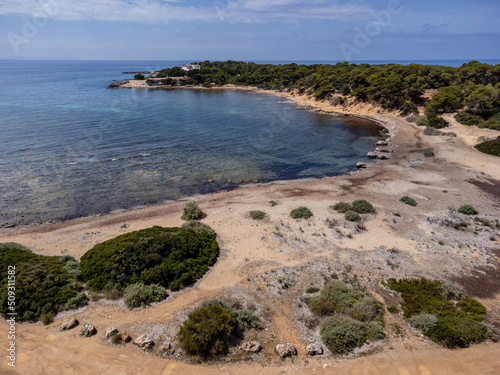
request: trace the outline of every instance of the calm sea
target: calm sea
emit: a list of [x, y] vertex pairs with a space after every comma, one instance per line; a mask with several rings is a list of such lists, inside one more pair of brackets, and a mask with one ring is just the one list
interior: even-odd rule
[[294, 103], [275, 96], [233, 91], [179, 90], [106, 90], [111, 81], [129, 78], [123, 71], [153, 70], [176, 65], [184, 61], [105, 61], [0, 61], [0, 225], [64, 219], [119, 210], [232, 188], [249, 183], [339, 175], [354, 170], [357, 161], [366, 160], [366, 153], [374, 148], [374, 143], [381, 137], [379, 128], [367, 122], [330, 115], [323, 115], [295, 107]]

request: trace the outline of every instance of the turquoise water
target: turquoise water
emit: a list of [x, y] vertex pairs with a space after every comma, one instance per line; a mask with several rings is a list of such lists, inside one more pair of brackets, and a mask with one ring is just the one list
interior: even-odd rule
[[0, 225], [64, 219], [124, 209], [233, 188], [247, 183], [341, 175], [354, 170], [357, 161], [366, 160], [366, 154], [380, 137], [380, 128], [365, 121], [315, 113], [304, 109], [296, 108], [295, 104], [282, 98], [239, 91], [179, 90], [107, 90], [108, 83], [125, 78], [122, 71], [151, 70], [176, 65], [180, 62], [12, 61], [0, 61]]

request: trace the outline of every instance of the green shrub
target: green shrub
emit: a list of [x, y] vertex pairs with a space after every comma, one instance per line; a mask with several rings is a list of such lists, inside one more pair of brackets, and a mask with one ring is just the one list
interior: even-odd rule
[[51, 312], [47, 313], [45, 313], [41, 315], [40, 320], [41, 321], [43, 325], [47, 325], [53, 322], [54, 316], [55, 315]]
[[316, 287], [309, 287], [306, 289], [306, 293], [311, 294], [318, 292], [320, 289]]
[[266, 213], [262, 211], [250, 211], [250, 217], [254, 220], [261, 220], [265, 219], [266, 215]]
[[168, 296], [164, 288], [158, 285], [145, 285], [142, 283], [138, 283], [130, 285], [124, 290], [123, 295], [126, 306], [130, 309], [136, 308], [142, 306], [146, 306], [154, 302], [159, 302], [163, 300]]
[[425, 149], [423, 153], [425, 155], [423, 156], [430, 157], [434, 157], [435, 155], [432, 149]]
[[180, 219], [187, 221], [196, 220], [200, 220], [206, 217], [208, 215], [205, 213], [200, 209], [195, 201], [189, 201], [191, 202], [187, 202], [183, 210], [183, 214]]
[[269, 204], [273, 207], [277, 205], [278, 203], [274, 201], [270, 201]]
[[344, 213], [348, 211], [352, 210], [351, 204], [346, 202], [339, 202], [332, 206], [331, 207], [339, 213]]
[[374, 207], [368, 201], [364, 200], [357, 200], [353, 202], [352, 203], [352, 211], [354, 211], [361, 214], [370, 213], [374, 213], [375, 211]]
[[382, 315], [383, 311], [383, 305], [374, 298], [370, 296], [365, 296], [353, 304], [349, 312], [349, 316], [353, 317], [355, 319], [366, 322], [375, 320]]
[[426, 116], [421, 116], [415, 121], [416, 125], [421, 126], [429, 126], [429, 122]]
[[134, 80], [144, 80], [145, 78], [145, 76], [143, 74], [139, 73], [134, 76]]
[[429, 328], [433, 326], [438, 322], [438, 318], [434, 315], [426, 313], [422, 313], [422, 314], [412, 316], [408, 321], [411, 326], [415, 328], [420, 330], [425, 333]]
[[174, 291], [182, 288], [191, 285], [204, 275], [216, 261], [219, 254], [219, 247], [214, 235], [205, 231], [197, 233], [191, 229], [154, 227], [139, 231], [128, 233], [102, 243], [95, 246], [81, 257], [82, 276], [88, 288], [94, 291], [103, 291], [114, 288], [121, 291], [129, 285], [141, 282], [146, 285], [157, 284]]
[[433, 128], [438, 129], [444, 128], [449, 126], [449, 124], [446, 120], [439, 116], [428, 116], [428, 120], [429, 124], [428, 126]]
[[232, 310], [230, 306], [226, 303], [223, 301], [219, 299], [208, 299], [210, 300], [206, 300], [199, 305], [199, 306], [194, 309], [194, 311], [207, 308], [208, 307], [212, 306], [216, 306], [224, 308], [228, 310]]
[[259, 319], [253, 312], [249, 310], [244, 309], [242, 310], [238, 310], [236, 313], [236, 317], [239, 327], [243, 328], [244, 329], [262, 329], [262, 325]]
[[483, 305], [467, 296], [463, 296], [456, 304], [448, 300], [448, 298], [458, 298], [458, 294], [453, 290], [450, 297], [447, 286], [443, 288], [443, 284], [438, 281], [431, 281], [424, 279], [407, 279], [401, 280], [389, 279], [386, 286], [401, 293], [403, 301], [402, 305], [405, 318], [409, 318], [412, 325], [423, 330], [428, 337], [451, 348], [456, 347], [465, 347], [471, 344], [483, 341], [492, 337], [487, 331], [486, 325], [482, 323], [486, 310]]
[[463, 317], [450, 316], [438, 318], [437, 323], [427, 329], [426, 334], [429, 337], [433, 340], [444, 345], [449, 348], [464, 348], [474, 344], [479, 343], [488, 339], [487, 329], [483, 324], [471, 319]]
[[465, 111], [461, 111], [456, 115], [454, 117], [458, 122], [464, 125], [472, 126], [473, 125], [477, 125], [483, 122], [484, 120], [480, 116], [474, 115]]
[[122, 344], [123, 340], [122, 335], [119, 333], [117, 333], [111, 336], [111, 342], [116, 345], [118, 345]]
[[349, 221], [353, 222], [361, 220], [361, 217], [357, 212], [353, 211], [349, 211], [345, 212], [345, 218], [348, 222]]
[[421, 117], [416, 114], [413, 114], [406, 118], [406, 120], [407, 122], [414, 123]]
[[459, 207], [457, 211], [460, 213], [467, 215], [477, 215], [478, 213], [478, 212], [473, 206], [469, 205], [461, 205], [463, 206]]
[[87, 304], [87, 299], [80, 289], [78, 281], [80, 276], [80, 271], [78, 265], [72, 257], [45, 256], [32, 253], [30, 249], [18, 244], [10, 243], [0, 244], [0, 312], [4, 318], [8, 318], [7, 313], [12, 312], [9, 308], [8, 277], [9, 266], [15, 266], [15, 298], [16, 321], [30, 321], [43, 320], [46, 324], [59, 312], [80, 307]]
[[310, 310], [314, 313], [320, 315], [327, 315], [333, 313], [335, 310], [335, 306], [330, 302], [323, 297], [319, 296], [320, 297], [312, 297], [307, 300], [307, 304]]
[[187, 229], [191, 229], [195, 231], [195, 233], [207, 232], [211, 235], [215, 236], [216, 235], [214, 230], [209, 226], [205, 224], [195, 220], [190, 220], [183, 224], [182, 227], [183, 228]]
[[401, 202], [411, 206], [417, 206], [417, 202], [412, 198], [408, 196], [405, 196], [401, 198], [400, 201]]
[[408, 116], [409, 114], [413, 114], [417, 115], [419, 112], [418, 108], [417, 107], [414, 103], [410, 102], [405, 102], [402, 107], [402, 111], [400, 115], [402, 117]]
[[307, 219], [314, 215], [313, 214], [307, 207], [301, 207], [295, 209], [291, 211], [291, 214], [290, 214], [293, 219], [301, 219], [299, 218]]
[[496, 156], [500, 156], [500, 137], [499, 137], [495, 140], [494, 140], [483, 142], [475, 146], [476, 149], [481, 152], [491, 155]]
[[341, 354], [345, 354], [362, 345], [369, 340], [377, 340], [384, 337], [383, 328], [377, 322], [365, 323], [361, 322], [347, 316], [341, 315], [335, 315], [325, 319], [321, 327], [321, 337], [326, 346], [334, 353]]
[[178, 338], [182, 348], [189, 354], [196, 355], [203, 357], [212, 357], [224, 354], [228, 350], [228, 346], [232, 336], [236, 334], [238, 324], [235, 314], [229, 310], [220, 306], [208, 306], [191, 312], [179, 331]]
[[387, 307], [387, 309], [390, 313], [394, 314], [398, 314], [399, 312], [399, 311], [398, 307], [394, 305], [391, 305]]

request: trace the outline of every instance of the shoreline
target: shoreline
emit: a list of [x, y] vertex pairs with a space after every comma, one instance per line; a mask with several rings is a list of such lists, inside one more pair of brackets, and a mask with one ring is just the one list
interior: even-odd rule
[[[217, 262], [199, 283], [163, 303], [143, 309], [130, 311], [108, 301], [92, 302], [82, 311], [72, 311], [67, 314], [95, 325], [100, 333], [92, 338], [82, 338], [73, 332], [58, 332], [59, 320], [49, 325], [23, 324], [23, 345], [19, 353], [19, 373], [54, 373], [63, 371], [90, 374], [113, 372], [127, 374], [137, 373], [137, 364], [142, 363], [155, 373], [216, 374], [223, 368], [230, 374], [327, 373], [335, 371], [341, 374], [361, 373], [369, 367], [385, 374], [397, 369], [404, 374], [428, 373], [437, 374], [467, 373], [471, 362], [479, 363], [479, 372], [500, 368], [500, 343], [486, 343], [458, 351], [444, 349], [409, 330], [402, 316], [386, 313], [387, 338], [367, 356], [338, 357], [334, 356], [309, 357], [305, 348], [312, 339], [297, 328], [302, 324], [297, 303], [314, 278], [346, 272], [368, 284], [376, 299], [398, 304], [380, 288], [380, 279], [416, 277], [459, 281], [487, 307], [490, 321], [500, 321], [500, 286], [498, 280], [500, 240], [491, 241], [485, 227], [475, 233], [471, 230], [458, 230], [430, 223], [429, 218], [445, 218], [450, 206], [471, 203], [488, 221], [497, 218], [500, 183], [500, 166], [497, 158], [480, 153], [456, 137], [422, 135], [422, 129], [394, 114], [378, 113], [376, 108], [349, 105], [344, 109], [351, 115], [367, 116], [384, 123], [390, 134], [394, 152], [389, 160], [369, 164], [368, 168], [340, 176], [262, 184], [198, 196], [198, 205], [209, 215], [201, 221], [216, 230], [221, 253]], [[156, 332], [161, 327], [177, 327], [180, 318], [204, 300], [212, 298], [240, 298], [249, 295], [267, 309], [265, 324], [270, 344], [263, 351], [264, 360], [225, 362], [195, 364], [144, 352], [130, 346], [117, 347], [101, 339], [101, 333], [111, 326], [132, 332], [136, 336], [143, 333]], [[184, 199], [120, 212], [25, 228], [0, 229], [1, 242], [18, 242], [43, 255], [71, 255], [78, 259], [96, 244], [125, 233], [157, 225], [165, 227], [180, 226]], [[366, 230], [358, 233], [341, 225], [333, 228], [326, 224], [329, 219], [344, 223], [344, 217], [329, 208], [338, 201], [350, 202], [356, 199], [366, 199], [376, 208], [376, 214], [366, 219]], [[273, 348], [275, 341], [293, 342], [299, 353], [294, 361], [276, 359]], [[280, 277], [290, 277], [295, 273], [305, 279], [277, 292], [266, 284], [278, 283]], [[292, 220], [289, 212], [300, 205], [310, 208], [314, 215], [309, 220]], [[260, 222], [249, 219], [250, 210], [264, 210], [269, 216]], [[413, 208], [398, 201], [404, 194], [415, 198], [419, 204]], [[331, 112], [335, 109], [329, 103], [317, 102], [318, 110]], [[424, 157], [423, 149], [434, 149], [435, 158]], [[294, 102], [308, 106], [308, 97], [297, 97]], [[176, 330], [163, 335], [164, 340], [173, 340]], [[7, 322], [0, 318], [0, 330], [8, 330]], [[400, 335], [391, 328], [397, 323], [404, 332]], [[0, 335], [0, 345], [7, 345], [7, 338]], [[292, 99], [289, 93], [279, 93], [283, 98]], [[269, 206], [274, 199], [279, 205]]]
[[[43, 221], [23, 223], [6, 223], [0, 226], [0, 239], [2, 235], [1, 231], [5, 229], [22, 228], [26, 229], [50, 225], [58, 224], [81, 219], [88, 219], [147, 208], [167, 204], [174, 202], [182, 202], [192, 200], [202, 196], [255, 186], [277, 183], [285, 183], [291, 181], [308, 181], [340, 176], [349, 175], [360, 170], [353, 164], [353, 169], [346, 174], [332, 175], [326, 175], [319, 177], [310, 177], [298, 179], [282, 180], [276, 180], [244, 184], [204, 194], [197, 194], [176, 199], [172, 199], [130, 207], [120, 207], [108, 212], [100, 212], [59, 219], [50, 219]], [[123, 88], [159, 89], [164, 90], [176, 89], [197, 90], [226, 90], [251, 92], [257, 94], [264, 94], [287, 98], [303, 109], [307, 109], [315, 112], [333, 115], [339, 115], [356, 118], [367, 121], [379, 127], [387, 133], [384, 137], [392, 139], [393, 135], [391, 129], [388, 128], [384, 122], [369, 116], [350, 112], [346, 113], [324, 109], [321, 105], [324, 101], [315, 101], [316, 105], [312, 103], [305, 104], [298, 101], [295, 96], [287, 96], [285, 93], [274, 90], [265, 90], [254, 87], [246, 86], [225, 85], [221, 87], [209, 88], [195, 86], [181, 87], [176, 86], [171, 88], [142, 86], [132, 87], [118, 87]], [[368, 162], [367, 157], [363, 160], [357, 162], [368, 165], [381, 161], [376, 159], [372, 162]], [[377, 146], [374, 144], [374, 149], [370, 152], [374, 152]], [[123, 82], [116, 82], [119, 84]]]

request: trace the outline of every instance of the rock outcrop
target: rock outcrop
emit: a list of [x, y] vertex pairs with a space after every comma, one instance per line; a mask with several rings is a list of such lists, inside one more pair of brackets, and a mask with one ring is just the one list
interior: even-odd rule
[[85, 323], [82, 328], [80, 332], [80, 336], [89, 337], [90, 337], [96, 334], [97, 333], [97, 329], [91, 324], [89, 323]]
[[66, 318], [61, 325], [60, 327], [59, 325], [59, 330], [62, 331], [69, 330], [75, 328], [79, 323], [78, 319], [74, 318]]
[[112, 337], [113, 336], [119, 332], [117, 328], [113, 327], [109, 327], [106, 331], [105, 333], [105, 337], [108, 338]]
[[308, 345], [306, 348], [308, 355], [314, 356], [318, 355], [322, 355], [324, 351], [322, 345], [318, 343], [315, 343]]
[[260, 351], [261, 349], [262, 351], [262, 346], [259, 342], [255, 341], [248, 341], [248, 342], [241, 343], [243, 344], [239, 347], [239, 349], [247, 352], [251, 352], [255, 353]]
[[291, 356], [295, 356], [297, 355], [297, 351], [293, 344], [289, 343], [286, 343], [282, 344], [278, 344], [276, 347], [276, 351], [281, 358], [283, 358]]
[[153, 340], [146, 334], [143, 334], [141, 335], [132, 342], [137, 346], [144, 350], [151, 349], [155, 344]]

